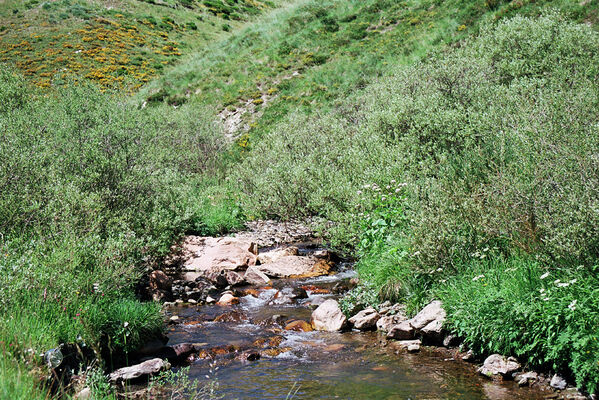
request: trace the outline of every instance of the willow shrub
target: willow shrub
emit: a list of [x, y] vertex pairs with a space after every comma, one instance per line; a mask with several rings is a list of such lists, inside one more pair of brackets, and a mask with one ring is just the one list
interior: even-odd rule
[[433, 55], [430, 61], [399, 69], [340, 106], [333, 116], [295, 117], [272, 132], [243, 164], [238, 175], [245, 192], [252, 196], [247, 205], [257, 213], [281, 216], [319, 214], [326, 218], [343, 220], [338, 215], [355, 215], [354, 209], [363, 199], [357, 192], [361, 185], [375, 183], [382, 187], [392, 180], [408, 183], [407, 215], [411, 221], [409, 234], [420, 265], [451, 264], [456, 258], [467, 257], [481, 246], [499, 246], [506, 251], [516, 248], [542, 256], [545, 261], [563, 264], [593, 263], [599, 252], [599, 212], [598, 103], [599, 35], [589, 27], [568, 22], [554, 13], [534, 19], [518, 17], [484, 29], [478, 37], [463, 43], [461, 47]]
[[[232, 197], [228, 200], [226, 188], [207, 191], [206, 187], [222, 177], [220, 154], [224, 148], [222, 136], [209, 119], [185, 109], [139, 109], [116, 97], [103, 94], [90, 87], [68, 86], [55, 92], [38, 93], [12, 72], [0, 68], [0, 241], [0, 322], [1, 362], [10, 362], [15, 375], [23, 370], [17, 363], [40, 361], [35, 355], [61, 343], [82, 340], [107, 354], [107, 348], [114, 353], [107, 362], [121, 363], [128, 353], [163, 329], [158, 305], [141, 302], [135, 298], [134, 289], [143, 270], [165, 254], [176, 237], [187, 231], [212, 234], [238, 226], [240, 213]], [[22, 398], [18, 391], [27, 390], [23, 385], [5, 386], [3, 382], [0, 392], [14, 391], [12, 398]]]

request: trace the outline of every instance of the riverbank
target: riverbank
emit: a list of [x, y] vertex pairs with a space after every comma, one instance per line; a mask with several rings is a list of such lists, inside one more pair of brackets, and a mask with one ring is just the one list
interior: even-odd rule
[[[295, 388], [297, 398], [371, 398], [390, 395], [483, 399], [552, 398], [586, 398], [573, 389], [555, 392], [543, 375], [522, 372], [521, 366], [503, 358], [504, 365], [485, 361], [483, 370], [474, 365], [483, 361], [464, 348], [460, 339], [444, 330], [445, 314], [439, 304], [431, 304], [410, 320], [406, 317], [404, 307], [388, 303], [358, 312], [352, 319], [343, 316], [335, 300], [343, 297], [356, 284], [353, 271], [344, 263], [337, 264], [331, 271], [315, 277], [293, 278], [279, 276], [284, 264], [298, 266], [294, 257], [309, 259], [313, 254], [320, 254], [324, 251], [316, 242], [288, 243], [256, 251], [257, 267], [266, 272], [270, 281], [248, 286], [247, 282], [227, 282], [218, 278], [228, 273], [213, 274], [214, 270], [233, 272], [249, 268], [245, 251], [255, 246], [247, 238], [259, 240], [255, 232], [241, 233], [237, 238], [218, 238], [200, 241], [196, 238], [181, 241], [187, 250], [178, 270], [168, 269], [173, 278], [170, 291], [177, 295], [164, 305], [165, 317], [169, 324], [168, 343], [151, 353], [145, 349], [146, 358], [172, 353], [168, 361], [191, 365], [190, 376], [207, 383], [217, 380], [219, 387], [216, 393], [231, 398], [284, 398]], [[303, 227], [291, 223], [288, 231], [282, 226], [273, 230], [291, 239], [298, 233], [305, 240]], [[167, 286], [155, 287], [163, 297]], [[264, 243], [269, 243], [273, 237], [267, 233]], [[199, 276], [190, 275], [190, 265]], [[220, 251], [210, 251], [216, 243]], [[197, 268], [211, 264], [210, 270]], [[200, 294], [197, 289], [200, 283], [203, 287]], [[185, 286], [184, 290], [176, 290], [177, 286]], [[430, 379], [437, 383], [432, 389]], [[186, 349], [183, 355], [178, 349]]]

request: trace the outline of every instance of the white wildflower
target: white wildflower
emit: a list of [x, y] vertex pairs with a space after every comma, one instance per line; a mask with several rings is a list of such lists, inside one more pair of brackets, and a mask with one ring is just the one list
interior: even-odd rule
[[577, 300], [573, 300], [568, 307], [570, 310], [574, 311], [576, 308]]
[[473, 278], [472, 281], [478, 281], [480, 279], [484, 278], [485, 276], [486, 275], [482, 274], [480, 275], [479, 275]]
[[551, 273], [547, 272], [543, 274], [540, 276], [540, 279], [544, 279], [548, 277], [550, 274]]
[[362, 193], [361, 189], [360, 191], [359, 189], [357, 192], [357, 195], [361, 195]]
[[575, 284], [577, 281], [577, 279], [573, 279], [568, 282], [571, 284]]

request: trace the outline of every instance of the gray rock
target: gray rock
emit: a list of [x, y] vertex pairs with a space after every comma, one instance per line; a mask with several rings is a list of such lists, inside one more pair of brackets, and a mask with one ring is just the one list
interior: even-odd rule
[[468, 350], [466, 353], [461, 356], [461, 358], [463, 361], [472, 362], [475, 360], [475, 356], [473, 351], [472, 350]]
[[338, 331], [342, 329], [346, 326], [347, 320], [345, 316], [339, 307], [339, 305], [336, 300], [329, 299], [322, 303], [317, 309], [312, 312], [311, 323], [315, 330], [330, 331]]
[[381, 318], [377, 311], [374, 308], [370, 307], [361, 311], [357, 314], [350, 318], [349, 321], [356, 329], [363, 330], [370, 330], [375, 328], [377, 321]]
[[402, 340], [406, 340], [414, 338], [415, 330], [409, 321], [404, 321], [394, 326], [389, 330], [387, 334], [387, 338], [391, 339]]
[[247, 269], [245, 273], [244, 278], [249, 284], [258, 286], [271, 285], [271, 280], [264, 273], [257, 268], [252, 266]]
[[520, 374], [516, 376], [516, 380], [519, 386], [528, 386], [538, 380], [538, 374], [535, 372], [525, 372], [527, 373]]
[[164, 369], [167, 365], [161, 358], [155, 358], [136, 365], [122, 368], [115, 371], [109, 375], [109, 381], [113, 383], [124, 382], [144, 378], [148, 378]]
[[392, 328], [394, 326], [406, 320], [405, 316], [397, 314], [398, 315], [387, 315], [383, 316], [376, 322], [376, 326], [378, 330], [385, 332], [389, 332]]
[[412, 344], [407, 347], [407, 351], [411, 353], [418, 352], [420, 351], [420, 345], [418, 344]]
[[490, 378], [499, 376], [505, 378], [511, 378], [513, 373], [519, 370], [521, 366], [513, 357], [507, 358], [498, 354], [494, 354], [485, 359], [483, 366], [478, 369], [478, 372]]
[[564, 378], [557, 374], [555, 374], [552, 378], [550, 382], [550, 386], [554, 389], [559, 390], [563, 390], [567, 387], [567, 383]]
[[457, 336], [453, 335], [448, 335], [444, 338], [443, 342], [443, 346], [446, 347], [454, 347], [458, 345], [460, 341], [460, 340]]
[[410, 323], [414, 329], [419, 330], [423, 329], [433, 321], [440, 321], [441, 326], [445, 320], [446, 316], [446, 312], [442, 307], [442, 303], [439, 301], [433, 301], [421, 310], [415, 317], [410, 320]]
[[[416, 351], [420, 350], [420, 345], [421, 347], [422, 343], [420, 340], [416, 339], [417, 340], [403, 340], [395, 341], [388, 344], [394, 349], [399, 351], [400, 350], [406, 350], [411, 351], [408, 349], [412, 348], [412, 351]], [[418, 348], [418, 350], [416, 350], [416, 345]]]

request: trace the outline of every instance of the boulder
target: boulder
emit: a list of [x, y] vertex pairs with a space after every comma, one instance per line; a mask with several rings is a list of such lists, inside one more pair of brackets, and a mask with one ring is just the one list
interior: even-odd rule
[[289, 247], [276, 249], [258, 255], [258, 260], [260, 264], [265, 264], [272, 263], [277, 261], [281, 258], [287, 256], [299, 256], [299, 248], [292, 246]]
[[109, 381], [113, 383], [124, 382], [140, 379], [146, 379], [155, 374], [156, 374], [166, 367], [166, 363], [160, 358], [154, 358], [137, 365], [121, 368], [113, 372], [109, 376]]
[[414, 317], [410, 321], [411, 326], [416, 330], [420, 330], [424, 328], [431, 323], [435, 321], [441, 321], [433, 327], [431, 326], [432, 329], [438, 325], [442, 325], [445, 320], [446, 316], [446, 312], [442, 307], [442, 303], [439, 301], [433, 301], [425, 307]]
[[413, 339], [415, 335], [415, 330], [411, 324], [409, 320], [405, 321], [393, 326], [388, 332], [386, 337], [390, 339], [403, 340]]
[[239, 299], [237, 297], [233, 296], [233, 294], [226, 292], [221, 296], [219, 300], [216, 304], [222, 306], [228, 306], [239, 303]]
[[236, 272], [232, 271], [226, 271], [225, 275], [228, 285], [232, 286], [236, 286], [245, 284], [246, 282], [244, 277], [240, 274]]
[[387, 315], [381, 316], [379, 320], [375, 323], [378, 330], [385, 332], [389, 332], [393, 326], [397, 325], [406, 320], [405, 316], [397, 314], [398, 315]]
[[381, 318], [377, 311], [374, 308], [370, 307], [361, 311], [357, 314], [350, 318], [349, 321], [356, 329], [363, 330], [368, 330], [375, 329], [377, 321]]
[[266, 264], [262, 264], [256, 267], [259, 270], [269, 277], [274, 278], [314, 277], [329, 274], [333, 266], [333, 264], [329, 261], [310, 256], [282, 256], [274, 262]]
[[184, 251], [190, 255], [189, 259], [183, 265], [184, 270], [192, 272], [200, 272], [204, 273], [208, 271], [215, 270], [219, 271], [224, 270], [243, 270], [256, 264], [257, 257], [254, 253], [255, 249], [253, 243], [230, 237], [214, 238], [208, 237], [202, 238], [190, 236], [183, 243]]
[[270, 304], [280, 305], [285, 304], [292, 304], [294, 299], [303, 299], [308, 297], [307, 293], [304, 289], [300, 288], [284, 288], [279, 291], [274, 295], [273, 299]]
[[246, 271], [244, 275], [244, 278], [249, 284], [259, 286], [268, 285], [272, 284], [270, 278], [264, 274], [261, 270], [254, 266], [250, 266]]
[[80, 391], [75, 397], [76, 400], [87, 400], [92, 398], [92, 396], [91, 389], [88, 387], [86, 387]]
[[152, 291], [170, 291], [172, 286], [172, 281], [162, 270], [156, 270], [150, 273], [149, 280], [149, 286]]
[[330, 331], [338, 331], [342, 329], [346, 326], [347, 320], [345, 316], [339, 307], [337, 301], [330, 299], [322, 303], [317, 309], [312, 312], [311, 323], [315, 330]]
[[517, 371], [521, 368], [520, 364], [512, 357], [506, 359], [505, 357], [498, 354], [494, 354], [486, 358], [484, 363], [478, 370], [478, 372], [490, 378], [497, 377], [507, 378], [511, 378], [513, 373]]
[[431, 322], [421, 329], [420, 332], [423, 338], [436, 342], [441, 342], [443, 335], [443, 320], [438, 319]]
[[556, 373], [552, 378], [550, 382], [550, 386], [554, 389], [559, 390], [563, 390], [567, 387], [567, 383], [565, 379]]

